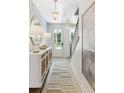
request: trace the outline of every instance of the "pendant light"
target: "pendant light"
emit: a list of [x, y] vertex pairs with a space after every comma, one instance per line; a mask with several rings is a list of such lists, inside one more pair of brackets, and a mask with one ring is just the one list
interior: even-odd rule
[[56, 4], [58, 0], [54, 0], [55, 4], [55, 8], [53, 12], [52, 13], [52, 14], [54, 18], [55, 21], [59, 15], [59, 13], [56, 7]]

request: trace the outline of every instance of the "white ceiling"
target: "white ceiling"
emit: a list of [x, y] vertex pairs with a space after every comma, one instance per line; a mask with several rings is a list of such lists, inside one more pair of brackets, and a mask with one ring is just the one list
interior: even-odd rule
[[78, 9], [79, 2], [78, 1], [80, 0], [58, 0], [57, 4], [57, 8], [59, 11], [59, 16], [56, 21], [54, 19], [52, 15], [52, 10], [53, 12], [55, 4], [54, 0], [33, 0], [34, 3], [39, 10], [42, 15], [46, 20], [47, 22], [54, 23], [63, 23], [67, 21], [69, 19], [71, 21], [73, 21], [74, 17], [73, 16], [76, 11], [77, 7]]

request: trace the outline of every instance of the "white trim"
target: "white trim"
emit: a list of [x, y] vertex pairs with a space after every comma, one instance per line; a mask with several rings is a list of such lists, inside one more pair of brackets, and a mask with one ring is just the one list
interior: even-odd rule
[[82, 91], [82, 93], [95, 93], [95, 92], [91, 86], [90, 86], [88, 82], [83, 75], [82, 73], [81, 78], [79, 75], [72, 64], [71, 65], [71, 66], [76, 78], [77, 79]]
[[81, 88], [81, 89], [83, 93], [83, 91], [82, 82], [81, 84], [82, 80], [79, 82], [80, 78], [79, 77], [72, 64], [71, 65], [72, 69], [77, 80]]
[[95, 49], [85, 48], [84, 49], [84, 50], [88, 50], [92, 52], [95, 52]]

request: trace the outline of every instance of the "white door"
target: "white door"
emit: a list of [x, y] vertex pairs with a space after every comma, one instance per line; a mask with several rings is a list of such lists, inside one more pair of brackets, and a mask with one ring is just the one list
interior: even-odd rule
[[64, 41], [63, 43], [64, 39], [64, 29], [62, 28], [54, 28], [52, 32], [53, 33], [52, 36], [52, 40], [53, 52], [53, 56], [56, 57], [64, 57], [64, 49], [65, 51], [64, 46]]

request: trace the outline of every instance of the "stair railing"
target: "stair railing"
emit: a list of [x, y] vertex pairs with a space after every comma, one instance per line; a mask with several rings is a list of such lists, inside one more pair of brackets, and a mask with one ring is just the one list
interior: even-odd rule
[[70, 45], [70, 58], [72, 56], [76, 48], [77, 44], [79, 40], [79, 27], [78, 29], [79, 25], [79, 19], [78, 17], [77, 23], [75, 29], [74, 36], [72, 41]]

